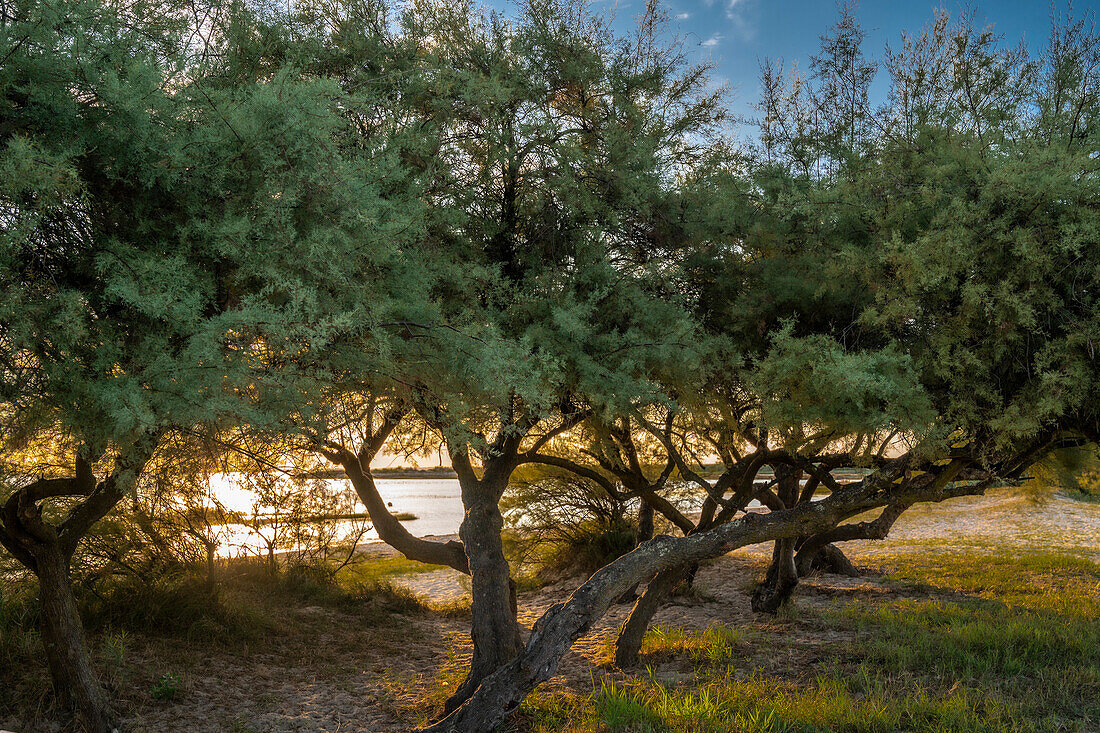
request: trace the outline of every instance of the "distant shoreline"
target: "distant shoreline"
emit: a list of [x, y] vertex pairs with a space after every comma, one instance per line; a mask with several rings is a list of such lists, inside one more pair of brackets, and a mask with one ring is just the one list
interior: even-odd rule
[[[371, 469], [371, 474], [376, 478], [457, 479], [457, 474], [452, 467], [417, 468], [409, 467]], [[315, 470], [299, 475], [304, 478], [325, 479], [343, 479], [347, 476], [341, 468]], [[858, 480], [870, 472], [866, 469], [845, 469], [832, 471], [833, 476], [844, 482]], [[705, 478], [715, 478], [723, 473], [724, 467], [719, 464], [706, 464], [700, 472]], [[759, 481], [775, 476], [771, 467], [764, 467], [759, 473]]]
[[[371, 469], [371, 474], [376, 478], [411, 478], [428, 479], [432, 478], [449, 479], [457, 479], [457, 473], [450, 467], [418, 468], [404, 467], [402, 468], [389, 468]], [[302, 477], [318, 479], [345, 479], [347, 474], [341, 469], [334, 468], [330, 469], [317, 470], [302, 474]]]

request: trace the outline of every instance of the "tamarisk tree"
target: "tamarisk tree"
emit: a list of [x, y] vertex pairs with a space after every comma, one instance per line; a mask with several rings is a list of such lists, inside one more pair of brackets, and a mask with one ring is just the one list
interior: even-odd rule
[[1056, 25], [1047, 48], [1036, 58], [1002, 44], [994, 33], [940, 15], [922, 34], [907, 37], [883, 62], [891, 84], [890, 102], [882, 111], [859, 106], [859, 93], [843, 119], [809, 114], [804, 120], [826, 126], [809, 132], [803, 123], [772, 126], [793, 134], [775, 137], [739, 190], [748, 194], [750, 214], [724, 233], [726, 245], [702, 250], [698, 265], [702, 322], [741, 347], [737, 386], [751, 395], [751, 426], [782, 484], [784, 464], [824, 483], [835, 452], [870, 473], [816, 501], [786, 501], [765, 515], [749, 514], [685, 537], [657, 537], [606, 566], [538, 621], [521, 655], [484, 680], [472, 697], [430, 731], [485, 731], [503, 719], [535, 685], [553, 675], [560, 657], [626, 589], [661, 572], [764, 540], [780, 543], [776, 559], [791, 563], [790, 542], [809, 537], [814, 545], [884, 534], [909, 505], [981, 492], [988, 486], [1018, 480], [1028, 466], [1053, 450], [1097, 441], [1098, 433], [1096, 337], [1100, 259], [1096, 200], [1100, 49], [1089, 25], [1071, 21]]
[[[401, 320], [404, 339], [393, 347], [395, 371], [383, 394], [394, 395], [390, 424], [409, 409], [445, 443], [458, 476], [466, 513], [459, 533], [465, 561], [452, 549], [433, 548], [392, 533], [397, 548], [427, 552], [472, 575], [474, 654], [469, 673], [448, 705], [448, 711], [466, 699], [486, 676], [516, 656], [522, 648], [510, 570], [503, 551], [500, 500], [514, 470], [592, 411], [660, 390], [652, 375], [691, 362], [693, 324], [650, 251], [679, 236], [681, 211], [676, 177], [704, 156], [724, 117], [714, 94], [705, 91], [703, 71], [686, 66], [678, 48], [658, 43], [657, 14], [648, 13], [637, 39], [624, 43], [578, 3], [528, 2], [515, 23], [474, 10], [467, 4], [416, 2], [400, 17], [395, 45], [412, 47], [399, 82], [397, 128], [417, 131], [403, 141], [400, 156], [428, 208], [417, 240], [408, 247], [418, 260], [431, 308]], [[322, 445], [341, 466], [362, 467], [370, 452], [356, 456]], [[378, 76], [372, 68], [358, 81], [374, 83]]]
[[363, 237], [374, 172], [345, 164], [331, 140], [344, 121], [338, 112], [339, 87], [297, 74], [285, 53], [279, 65], [255, 65], [252, 44], [267, 37], [262, 22], [237, 7], [198, 12], [192, 4], [64, 2], [6, 2], [0, 10], [0, 312], [0, 403], [4, 501], [0, 516], [0, 543], [38, 578], [41, 598], [41, 635], [56, 693], [89, 731], [111, 731], [119, 724], [90, 663], [69, 579], [69, 561], [85, 533], [132, 489], [143, 471], [156, 465], [167, 436], [240, 423], [264, 427], [299, 399], [303, 385], [283, 376], [289, 366], [311, 354], [345, 323], [360, 323], [363, 309], [341, 315], [336, 266], [353, 250], [361, 261], [375, 240]]

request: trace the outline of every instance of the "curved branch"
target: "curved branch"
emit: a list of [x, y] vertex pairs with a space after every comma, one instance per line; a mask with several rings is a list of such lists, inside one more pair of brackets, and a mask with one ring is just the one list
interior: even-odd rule
[[798, 568], [808, 567], [809, 561], [825, 546], [832, 543], [859, 539], [876, 540], [885, 539], [895, 522], [913, 502], [909, 501], [905, 502], [900, 501], [886, 506], [877, 518], [872, 521], [844, 524], [814, 535], [805, 541], [796, 554], [795, 563]]
[[337, 462], [344, 470], [348, 478], [367, 511], [380, 539], [403, 554], [408, 559], [427, 563], [445, 565], [465, 574], [471, 574], [463, 543], [457, 541], [437, 542], [415, 537], [388, 510], [369, 471], [364, 469], [357, 457], [345, 451]]

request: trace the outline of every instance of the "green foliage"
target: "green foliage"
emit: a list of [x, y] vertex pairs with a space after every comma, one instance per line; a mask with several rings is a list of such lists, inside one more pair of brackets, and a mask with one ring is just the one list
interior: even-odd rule
[[219, 588], [212, 588], [198, 574], [184, 573], [148, 578], [122, 578], [97, 588], [97, 594], [87, 594], [82, 600], [83, 616], [91, 630], [110, 629], [117, 633], [138, 632], [184, 638], [216, 638], [225, 642], [255, 640], [269, 627], [264, 615], [228, 596]]
[[157, 700], [170, 701], [177, 699], [181, 693], [182, 677], [177, 673], [167, 672], [156, 681], [151, 690], [152, 697]]
[[637, 525], [626, 516], [627, 505], [607, 496], [603, 489], [588, 480], [560, 472], [550, 472], [528, 469], [522, 479], [511, 483], [501, 503], [509, 530], [509, 544], [517, 565], [525, 568], [537, 578], [547, 579], [577, 573], [591, 573], [634, 548], [637, 537]]

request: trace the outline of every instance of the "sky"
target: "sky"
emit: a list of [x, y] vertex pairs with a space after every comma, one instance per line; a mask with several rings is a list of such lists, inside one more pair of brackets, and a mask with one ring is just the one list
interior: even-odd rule
[[[709, 60], [714, 64], [713, 81], [730, 86], [732, 93], [730, 107], [739, 114], [752, 115], [752, 104], [758, 99], [760, 62], [767, 58], [782, 60], [787, 68], [796, 63], [800, 69], [808, 69], [810, 57], [819, 49], [820, 38], [838, 18], [835, 0], [664, 0], [675, 31], [684, 37], [685, 44], [697, 60]], [[935, 3], [924, 0], [859, 0], [856, 14], [867, 34], [864, 51], [873, 59], [881, 59], [888, 40], [896, 46], [902, 31], [917, 32], [931, 21], [935, 9], [942, 8], [954, 16], [970, 8], [978, 25], [991, 24], [1010, 46], [1023, 39], [1033, 51], [1043, 48], [1050, 29], [1051, 0], [944, 0]], [[592, 0], [593, 10], [611, 10], [617, 30], [628, 33], [644, 8], [644, 0]], [[1095, 10], [1100, 0], [1078, 0], [1073, 5], [1075, 16]], [[508, 0], [488, 0], [488, 5], [507, 12]], [[1055, 7], [1065, 11], [1065, 0], [1056, 0]], [[878, 92], [885, 95], [885, 84], [879, 84]]]

